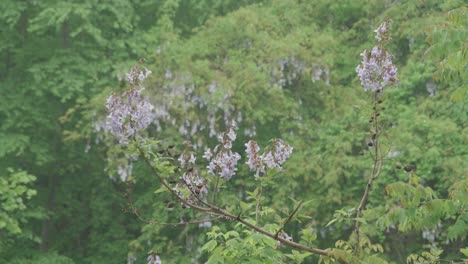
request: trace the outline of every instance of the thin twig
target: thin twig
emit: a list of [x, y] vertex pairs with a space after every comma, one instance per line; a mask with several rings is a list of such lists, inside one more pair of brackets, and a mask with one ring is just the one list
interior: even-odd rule
[[275, 234], [275, 237], [278, 237], [279, 233], [283, 230], [285, 226], [292, 218], [297, 212], [302, 204], [304, 202], [300, 201], [299, 201], [298, 205], [296, 207], [293, 211], [285, 221], [280, 228]]
[[201, 199], [197, 193], [196, 195], [196, 192], [189, 186], [193, 186], [194, 185], [189, 185], [182, 176], [181, 178], [182, 180], [187, 187], [195, 198], [201, 203], [208, 207], [211, 207], [211, 204], [209, 204]]
[[173, 195], [180, 201], [184, 204], [192, 208], [194, 208], [198, 210], [206, 212], [210, 211], [210, 208], [207, 208], [195, 205], [187, 201], [178, 195], [165, 181], [157, 171], [156, 169], [151, 163], [137, 142], [135, 141], [136, 146], [139, 151], [145, 162], [152, 172], [164, 186], [164, 187], [170, 191], [172, 195]]
[[[380, 135], [377, 110], [372, 113], [372, 121], [373, 119], [371, 130], [375, 135], [373, 142], [374, 150], [372, 171], [371, 175], [357, 209], [355, 223], [356, 245], [357, 251], [359, 251], [360, 245], [360, 222], [357, 220], [362, 216], [362, 211], [366, 204], [373, 181], [380, 175], [382, 167], [382, 151], [380, 145], [380, 141], [379, 139]], [[375, 93], [373, 98], [374, 106], [375, 110], [377, 106], [377, 96]]]

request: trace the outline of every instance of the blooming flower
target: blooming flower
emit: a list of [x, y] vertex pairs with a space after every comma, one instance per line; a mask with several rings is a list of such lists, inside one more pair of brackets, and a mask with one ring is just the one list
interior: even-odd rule
[[144, 71], [140, 71], [138, 67], [136, 66], [134, 66], [130, 71], [130, 72], [125, 74], [127, 82], [131, 85], [134, 86], [144, 81], [152, 72], [146, 68], [144, 68]]
[[147, 260], [147, 264], [162, 264], [162, 262], [159, 256], [157, 255], [152, 254], [148, 256]]
[[280, 139], [274, 139], [272, 145], [261, 155], [259, 154], [260, 148], [255, 141], [250, 140], [246, 145], [246, 152], [248, 159], [246, 163], [249, 167], [251, 171], [255, 171], [256, 172], [255, 176], [257, 177], [261, 174], [264, 174], [266, 168], [276, 168], [280, 170], [282, 169], [282, 165], [291, 154], [293, 149], [291, 146]]
[[280, 139], [274, 139], [273, 142], [273, 147], [274, 151], [272, 151], [273, 157], [275, 161], [275, 167], [279, 168], [280, 170], [282, 165], [291, 154], [294, 148]]
[[362, 59], [361, 64], [356, 67], [356, 71], [360, 79], [362, 85], [366, 91], [371, 90], [375, 92], [383, 91], [387, 87], [397, 85], [397, 69], [392, 60], [392, 56], [382, 46], [383, 42], [387, 40], [388, 29], [390, 21], [385, 21], [375, 30], [376, 36], [381, 45], [374, 46], [371, 51], [365, 50], [361, 53]]
[[192, 151], [192, 145], [190, 141], [185, 141], [184, 144], [185, 148], [184, 152], [180, 155], [179, 160], [182, 168], [185, 168], [185, 172], [183, 174], [180, 178], [182, 181], [179, 183], [177, 183], [174, 189], [180, 197], [184, 199], [188, 202], [192, 204], [198, 203], [200, 199], [204, 199], [208, 193], [208, 186], [205, 180], [199, 176], [198, 171], [195, 166], [196, 157]]
[[126, 74], [127, 80], [132, 86], [132, 88], [121, 95], [111, 94], [107, 99], [106, 105], [108, 112], [106, 123], [111, 133], [116, 136], [121, 144], [127, 144], [129, 138], [137, 135], [138, 131], [145, 129], [149, 125], [152, 120], [152, 115], [153, 105], [145, 100], [141, 94], [144, 88], [138, 85], [143, 81], [144, 81], [151, 72], [147, 69], [140, 72], [137, 67], [133, 67], [130, 72], [131, 73]]
[[380, 42], [385, 41], [387, 38], [388, 30], [390, 22], [390, 20], [386, 20], [375, 30], [374, 31], [376, 34], [375, 38]]
[[262, 158], [259, 154], [260, 148], [255, 141], [251, 140], [249, 142], [245, 144], [246, 148], [246, 152], [248, 159], [246, 163], [249, 167], [251, 171], [256, 171], [255, 177], [256, 175], [256, 177], [261, 173], [265, 173], [265, 167], [264, 162]]
[[210, 160], [213, 154], [210, 148], [207, 148], [202, 157], [206, 159], [206, 160]]
[[[204, 199], [208, 193], [208, 186], [205, 180], [199, 176], [198, 171], [194, 168], [190, 168], [184, 172], [184, 173], [181, 177], [182, 183], [177, 183], [174, 189], [178, 194], [182, 198], [192, 204], [198, 203], [200, 199]], [[189, 191], [187, 192], [183, 192], [184, 189]], [[184, 197], [184, 193], [186, 194]]]
[[145, 129], [150, 123], [152, 119], [152, 115], [153, 105], [145, 101], [141, 95], [142, 89], [132, 89], [125, 92], [120, 96], [113, 94], [108, 97], [106, 106], [108, 111], [107, 123], [110, 127], [110, 132], [119, 139], [120, 144], [126, 144], [129, 138], [136, 135], [141, 130]]
[[195, 164], [196, 158], [193, 153], [185, 152], [184, 153], [180, 155], [179, 159], [178, 159], [180, 163], [182, 168], [189, 168], [187, 167], [191, 164]]
[[241, 158], [239, 154], [231, 151], [230, 149], [228, 150], [224, 149], [216, 155], [214, 159], [211, 160], [208, 166], [208, 172], [214, 175], [217, 175], [228, 180], [234, 175], [237, 170], [236, 166], [239, 159]]
[[[236, 140], [236, 132], [237, 126], [234, 121], [231, 126], [228, 130], [218, 137], [219, 143], [214, 149], [212, 153], [209, 148], [205, 153], [204, 157], [208, 159], [210, 162], [208, 166], [208, 172], [214, 175], [217, 175], [228, 180], [234, 175], [237, 170], [236, 165], [240, 158], [241, 158], [239, 154], [231, 151], [232, 145], [232, 141]], [[213, 154], [215, 156], [212, 158]]]

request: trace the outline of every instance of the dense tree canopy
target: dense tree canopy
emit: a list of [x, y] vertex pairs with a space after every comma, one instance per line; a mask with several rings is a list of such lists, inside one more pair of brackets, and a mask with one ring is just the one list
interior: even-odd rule
[[[0, 46], [0, 96], [0, 263], [148, 263], [148, 256], [159, 256], [163, 263], [317, 263], [319, 255], [284, 246], [244, 225], [184, 208], [151, 172], [133, 144], [121, 145], [108, 126], [106, 100], [111, 93], [118, 95], [129, 89], [126, 76], [133, 65], [152, 72], [144, 82], [143, 97], [153, 105], [151, 123], [141, 136], [146, 139], [143, 148], [154, 153], [155, 165], [169, 183], [181, 176], [177, 158], [192, 150], [201, 175], [213, 186], [207, 197], [219, 206], [251, 220], [260, 227], [273, 233], [285, 222], [283, 233], [302, 245], [329, 250], [332, 254], [319, 260], [327, 262], [340, 259], [353, 263], [432, 263], [467, 260], [468, 215], [467, 68], [467, 9], [462, 0], [437, 1], [272, 0], [268, 1], [203, 0], [33, 1], [2, 0], [0, 4], [0, 31], [3, 37]], [[375, 46], [374, 30], [387, 18], [392, 20], [390, 40], [386, 45], [398, 70], [398, 87], [385, 90], [382, 102], [377, 105], [381, 128], [382, 170], [372, 185], [366, 207], [356, 220], [356, 211], [372, 170], [370, 118], [375, 112], [371, 94], [365, 92], [356, 74], [361, 52]], [[243, 154], [234, 176], [227, 182], [204, 170], [210, 163], [201, 155], [218, 143], [217, 135], [228, 129], [233, 120], [238, 123], [237, 138], [231, 145], [234, 152], [245, 153], [245, 143], [252, 139], [263, 149], [281, 139], [295, 149], [281, 170], [272, 170], [257, 179], [246, 164], [248, 158]], [[355, 221], [360, 223], [361, 246], [356, 246]], [[191, 142], [191, 149], [182, 143], [187, 140]]]

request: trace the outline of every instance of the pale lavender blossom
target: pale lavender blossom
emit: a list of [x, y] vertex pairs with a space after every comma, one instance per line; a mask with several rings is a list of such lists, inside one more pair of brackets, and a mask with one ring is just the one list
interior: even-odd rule
[[230, 126], [229, 133], [228, 131], [227, 135], [231, 142], [234, 141], [235, 141], [236, 137], [235, 129], [237, 128], [231, 127]]
[[130, 164], [126, 163], [127, 164], [120, 164], [117, 168], [117, 173], [119, 176], [121, 180], [125, 182], [127, 178], [131, 175], [133, 166], [132, 166], [131, 162]]
[[[232, 145], [232, 141], [236, 139], [236, 132], [237, 126], [235, 122], [232, 122], [232, 124], [228, 131], [218, 136], [219, 143], [214, 149], [212, 153], [210, 149], [206, 151], [204, 157], [211, 161], [207, 167], [210, 174], [216, 175], [228, 180], [234, 175], [237, 170], [236, 165], [240, 158], [241, 158], [239, 154], [231, 151]], [[215, 156], [212, 158], [213, 154]]]
[[273, 168], [277, 167], [277, 164], [274, 157], [272, 152], [270, 151], [269, 151], [261, 155], [261, 159], [264, 164], [269, 168]]
[[264, 162], [259, 153], [260, 149], [260, 148], [256, 142], [252, 140], [249, 141], [249, 142], [245, 144], [247, 157], [248, 159], [246, 163], [249, 167], [251, 171], [255, 171], [256, 172], [255, 176], [257, 177], [261, 172], [261, 174], [265, 173], [265, 167]]
[[127, 144], [130, 137], [136, 136], [139, 131], [144, 129], [151, 123], [153, 115], [153, 105], [145, 100], [141, 94], [144, 89], [140, 84], [152, 73], [148, 69], [144, 68], [144, 71], [140, 71], [139, 67], [135, 66], [126, 75], [127, 82], [133, 87], [121, 95], [112, 94], [107, 99], [106, 105], [108, 112], [106, 123], [111, 133], [118, 138], [121, 144]]
[[380, 42], [384, 40], [388, 32], [388, 23], [389, 22], [385, 21], [375, 30], [374, 31], [376, 34], [375, 38]]
[[133, 86], [138, 84], [144, 81], [151, 73], [151, 71], [146, 68], [144, 68], [144, 71], [140, 71], [140, 69], [136, 66], [134, 66], [130, 71], [130, 72], [125, 74], [127, 82], [131, 85]]
[[147, 260], [147, 264], [162, 264], [162, 262], [159, 256], [157, 255], [152, 254], [148, 256]]
[[179, 159], [178, 159], [182, 168], [188, 168], [190, 164], [195, 164], [196, 158], [193, 153], [189, 152], [185, 152], [180, 155]]
[[236, 165], [240, 158], [241, 158], [239, 154], [231, 151], [230, 149], [228, 150], [224, 149], [216, 155], [210, 162], [208, 166], [208, 172], [214, 175], [217, 175], [228, 180], [234, 175], [237, 170]]
[[183, 174], [180, 178], [182, 182], [177, 183], [174, 189], [180, 197], [193, 204], [199, 202], [199, 199], [203, 199], [208, 193], [208, 187], [207, 183], [204, 179], [200, 177], [199, 173], [195, 165], [196, 158], [192, 150], [193, 147], [190, 141], [184, 141], [185, 150], [178, 159], [180, 163], [182, 168], [186, 168]]
[[106, 105], [108, 111], [107, 122], [111, 133], [118, 138], [120, 143], [123, 144], [127, 144], [130, 137], [136, 136], [139, 131], [144, 129], [151, 123], [153, 106], [151, 103], [145, 101], [141, 94], [143, 88], [137, 89], [133, 88], [130, 90], [125, 92], [120, 96], [113, 94], [108, 97]]
[[[179, 196], [180, 196], [191, 204], [195, 204], [199, 202], [199, 199], [203, 199], [207, 196], [208, 192], [208, 184], [204, 179], [200, 177], [197, 169], [192, 167], [189, 169], [187, 169], [181, 177], [182, 182], [176, 184], [174, 190], [176, 190]], [[189, 191], [187, 192], [183, 192], [184, 189]], [[184, 197], [184, 193], [186, 194]]]
[[292, 153], [293, 149], [294, 148], [280, 139], [274, 139], [273, 142], [274, 142], [273, 147], [273, 151], [272, 151], [274, 159], [276, 163], [276, 167], [280, 169], [282, 165], [286, 160]]
[[291, 154], [293, 149], [290, 145], [279, 139], [274, 139], [272, 146], [268, 147], [263, 154], [259, 155], [260, 148], [255, 141], [250, 140], [246, 145], [246, 152], [248, 159], [246, 163], [249, 167], [251, 171], [256, 171], [255, 177], [257, 178], [260, 174], [264, 174], [266, 172], [266, 168], [276, 168], [282, 171], [282, 165]]
[[[365, 50], [361, 53], [362, 59], [361, 64], [356, 67], [356, 71], [360, 79], [362, 85], [365, 91], [381, 92], [386, 88], [390, 86], [397, 86], [397, 68], [393, 63], [391, 54], [380, 45], [373, 47], [372, 51]], [[388, 28], [390, 22], [388, 20], [378, 27], [376, 31], [376, 37], [380, 42], [387, 39]]]
[[206, 160], [210, 160], [213, 154], [210, 148], [207, 148], [202, 157], [206, 159]]

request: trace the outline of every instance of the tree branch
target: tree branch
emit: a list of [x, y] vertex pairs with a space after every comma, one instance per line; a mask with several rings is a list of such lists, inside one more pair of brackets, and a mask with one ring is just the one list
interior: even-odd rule
[[[280, 237], [262, 228], [255, 225], [244, 219], [239, 215], [235, 215], [216, 206], [206, 203], [210, 207], [208, 208], [204, 207], [193, 204], [187, 201], [181, 197], [166, 183], [157, 170], [151, 163], [137, 142], [135, 141], [136, 146], [143, 158], [146, 164], [150, 169], [151, 171], [158, 179], [171, 193], [173, 195], [184, 204], [194, 209], [210, 214], [215, 215], [237, 221], [254, 230], [262, 234], [281, 242], [282, 243], [296, 249], [305, 251], [325, 256], [332, 256], [331, 252], [321, 249], [311, 247], [300, 244]], [[292, 218], [292, 214], [290, 217]]]

